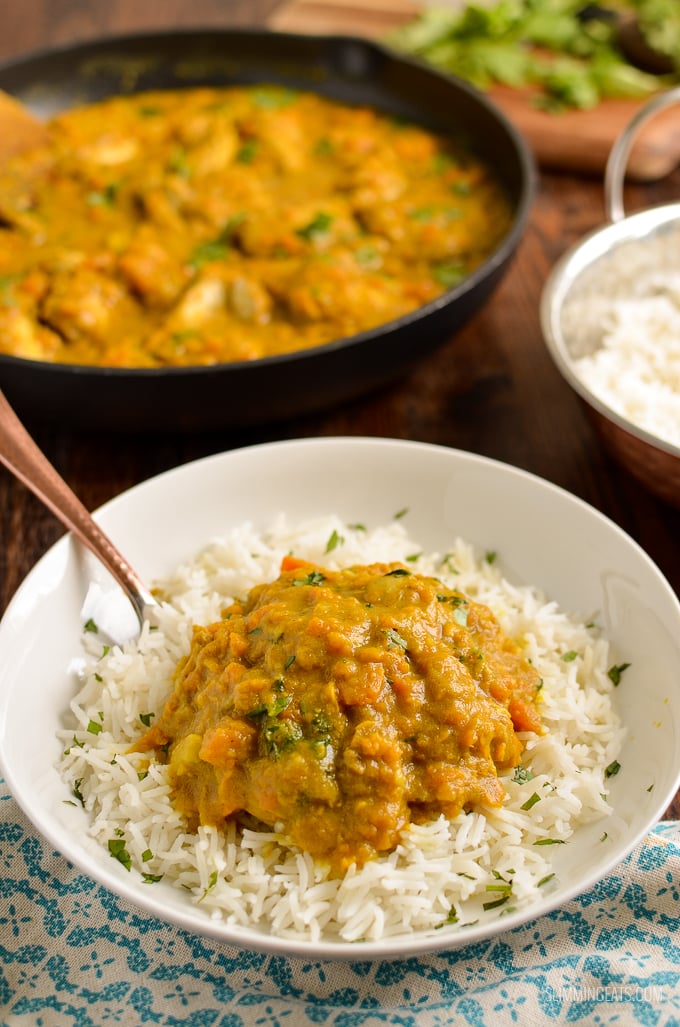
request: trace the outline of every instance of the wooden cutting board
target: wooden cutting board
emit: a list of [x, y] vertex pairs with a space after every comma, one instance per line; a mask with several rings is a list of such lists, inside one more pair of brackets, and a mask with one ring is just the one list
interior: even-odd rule
[[[540, 165], [547, 168], [601, 175], [604, 170], [611, 147], [619, 134], [642, 106], [641, 102], [626, 100], [605, 100], [592, 110], [571, 110], [558, 114], [550, 114], [536, 107], [529, 90], [517, 90], [506, 87], [495, 87], [488, 93], [529, 142]], [[412, 0], [285, 0], [269, 19], [269, 25], [277, 30], [326, 34], [351, 34], [380, 40], [391, 30], [414, 16], [423, 7]], [[643, 182], [662, 178], [680, 164], [680, 105], [662, 111], [642, 126], [635, 139], [628, 165], [628, 176]]]

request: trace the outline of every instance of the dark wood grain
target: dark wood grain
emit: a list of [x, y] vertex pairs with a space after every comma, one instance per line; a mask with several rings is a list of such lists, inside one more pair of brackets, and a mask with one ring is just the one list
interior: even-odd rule
[[[280, 438], [345, 434], [410, 438], [475, 451], [525, 468], [575, 493], [612, 518], [644, 547], [680, 594], [680, 512], [651, 497], [604, 453], [581, 407], [553, 367], [542, 342], [537, 305], [548, 272], [559, 254], [604, 220], [601, 181], [563, 174], [543, 174], [526, 236], [506, 278], [484, 310], [459, 334], [397, 385], [362, 400], [324, 414], [240, 432], [215, 433], [187, 438], [124, 438], [73, 432], [27, 424], [56, 467], [91, 509], [126, 488], [174, 465], [228, 448]], [[0, 61], [42, 48], [111, 33], [170, 27], [262, 23], [276, 7], [276, 0], [107, 0], [5, 0], [0, 6]], [[0, 613], [34, 563], [63, 532], [55, 519], [20, 485], [0, 467]], [[680, 197], [680, 170], [657, 183], [629, 187], [625, 199], [630, 210]], [[678, 801], [668, 815], [680, 816]]]

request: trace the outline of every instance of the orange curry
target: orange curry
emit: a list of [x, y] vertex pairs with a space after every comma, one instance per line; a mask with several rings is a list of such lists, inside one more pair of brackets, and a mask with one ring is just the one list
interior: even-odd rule
[[478, 806], [500, 806], [505, 792], [497, 773], [518, 765], [524, 745], [517, 733], [542, 730], [536, 702], [541, 682], [536, 671], [502, 630], [488, 608], [400, 564], [376, 564], [333, 571], [287, 557], [278, 580], [253, 588], [245, 600], [232, 603], [218, 623], [195, 628], [190, 652], [177, 667], [174, 691], [160, 717], [135, 748], [142, 751], [154, 749], [168, 761], [175, 805], [194, 827], [247, 813], [337, 872], [395, 848], [406, 825]]
[[381, 325], [431, 301], [478, 266], [506, 234], [511, 221], [509, 204], [491, 172], [460, 145], [366, 107], [350, 107], [311, 93], [264, 85], [163, 91], [116, 97], [62, 113], [49, 123], [46, 143], [8, 161], [0, 171], [0, 353], [44, 361], [115, 367], [158, 367], [249, 360], [319, 345]]

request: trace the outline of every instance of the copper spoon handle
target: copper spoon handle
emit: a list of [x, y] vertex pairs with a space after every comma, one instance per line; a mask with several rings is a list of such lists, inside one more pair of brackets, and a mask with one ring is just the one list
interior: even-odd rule
[[5, 397], [0, 390], [0, 461], [42, 501], [56, 516], [101, 562], [122, 588], [133, 606], [141, 625], [144, 619], [144, 610], [157, 604], [136, 573], [97, 524], [82, 503], [58, 473], [25, 429]]

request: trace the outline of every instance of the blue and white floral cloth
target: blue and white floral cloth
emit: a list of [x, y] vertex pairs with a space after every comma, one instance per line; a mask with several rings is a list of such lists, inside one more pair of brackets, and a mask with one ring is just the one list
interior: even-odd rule
[[666, 1027], [680, 1024], [680, 821], [661, 824], [606, 880], [558, 910], [490, 940], [450, 952], [392, 962], [326, 963], [280, 958], [230, 948], [150, 918], [79, 873], [40, 838], [2, 786], [0, 790], [0, 1023], [5, 1027], [95, 1027], [153, 1025], [164, 1027], [435, 1027], [442, 1025], [493, 1027], [560, 1024]]

